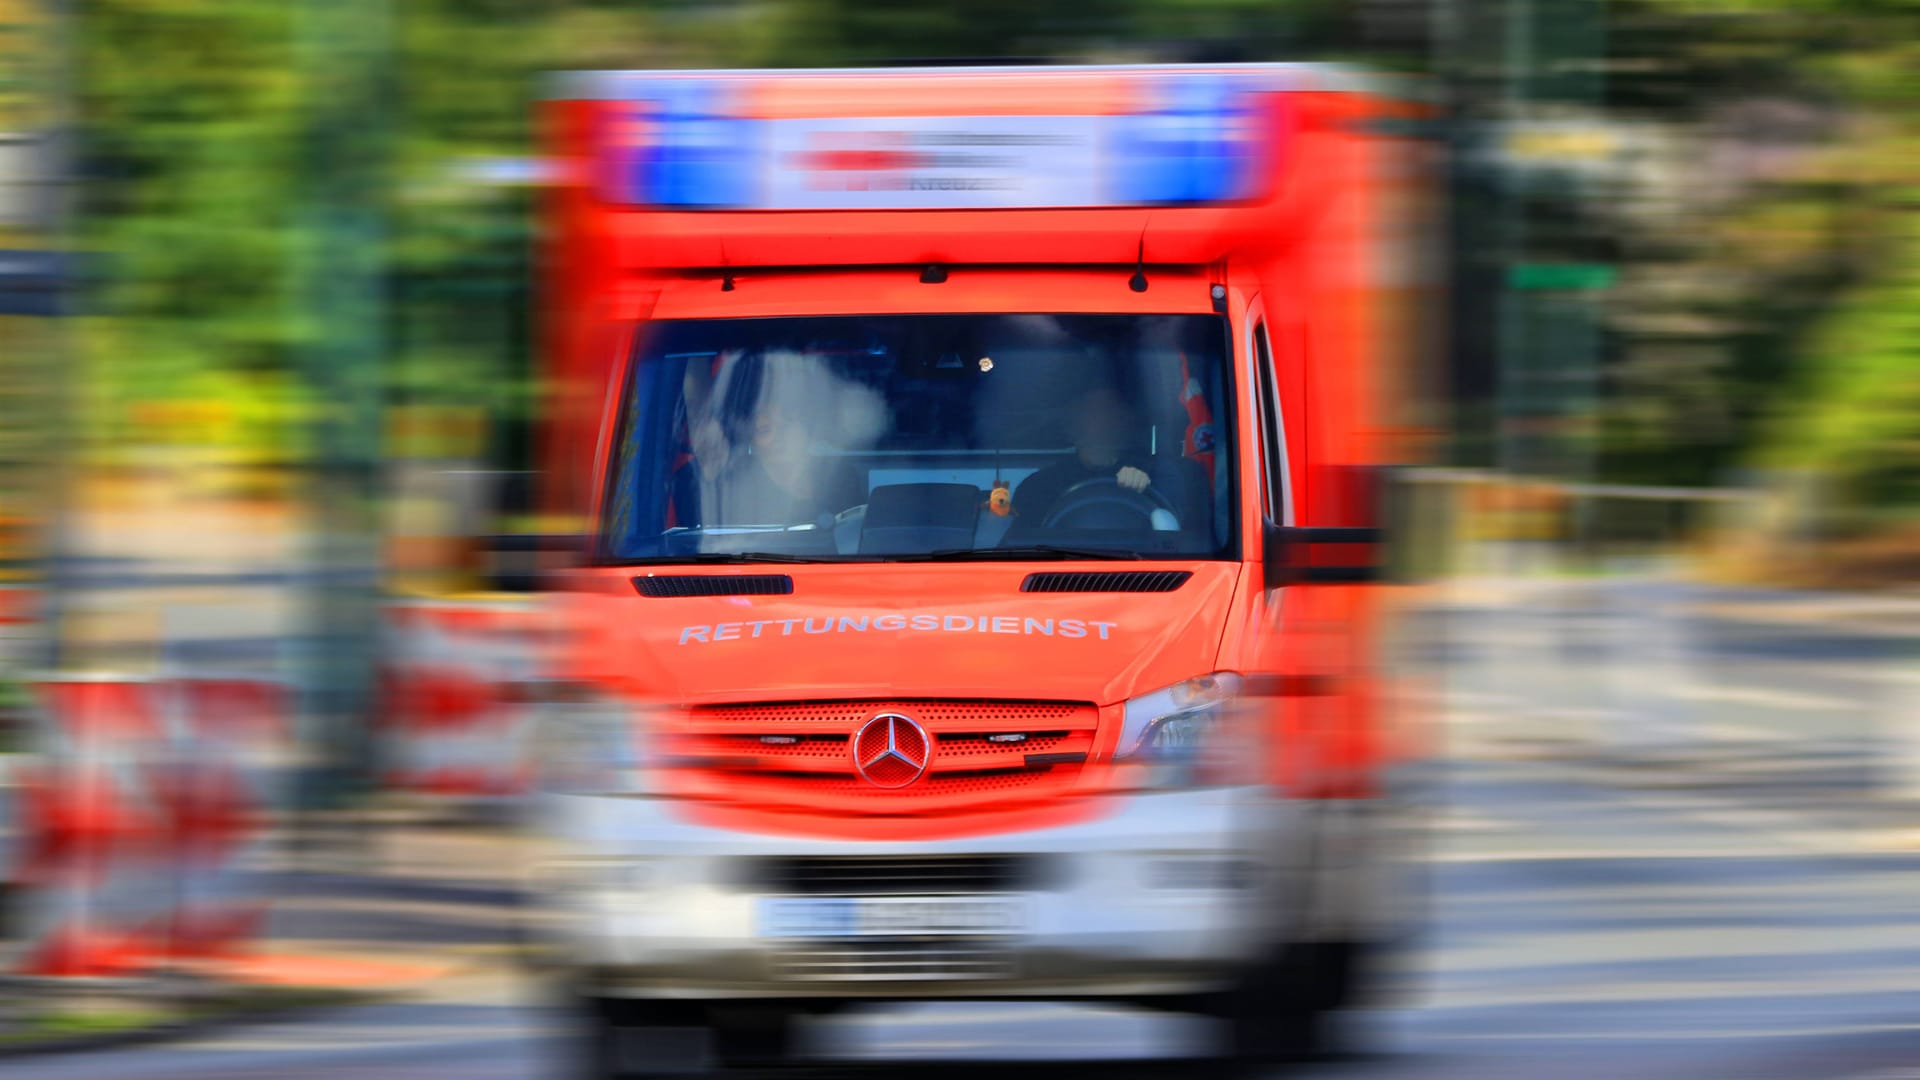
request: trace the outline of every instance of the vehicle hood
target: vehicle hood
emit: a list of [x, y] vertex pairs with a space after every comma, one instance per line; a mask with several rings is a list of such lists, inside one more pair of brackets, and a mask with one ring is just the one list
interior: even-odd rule
[[[1022, 592], [1023, 579], [1037, 571], [1097, 573], [1138, 569], [1134, 564], [835, 564], [768, 567], [598, 569], [565, 599], [574, 632], [564, 667], [571, 676], [617, 686], [648, 699], [686, 703], [908, 696], [1089, 701], [1104, 706], [1214, 669], [1238, 576], [1238, 563], [1153, 564], [1153, 570], [1186, 570], [1192, 576], [1169, 592]], [[770, 570], [792, 576], [791, 594], [654, 598], [639, 595], [632, 579], [647, 575], [766, 573]]]

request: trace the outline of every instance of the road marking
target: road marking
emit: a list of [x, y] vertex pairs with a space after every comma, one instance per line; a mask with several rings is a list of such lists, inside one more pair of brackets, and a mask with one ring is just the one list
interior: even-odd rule
[[[1908, 1033], [1920, 1031], [1920, 1024], [1884, 1023], [1783, 1026], [1769, 1023], [1764, 1029], [1744, 1028], [1714, 1028], [1636, 1033], [1633, 1039], [1642, 1044], [1665, 1041], [1739, 1040], [1790, 1038], [1799, 1039], [1822, 1037]], [[1422, 1038], [1445, 1042], [1495, 1042], [1518, 1043], [1537, 1041], [1573, 1041], [1590, 1042], [1596, 1039], [1620, 1039], [1620, 1032], [1588, 1030], [1556, 1032], [1454, 1032], [1436, 1031], [1423, 1033]]]
[[1441, 814], [1433, 823], [1433, 827], [1439, 830], [1449, 832], [1473, 832], [1518, 827], [1516, 823], [1473, 811], [1448, 807], [1444, 809]]
[[1459, 707], [1504, 707], [1520, 703], [1522, 699], [1517, 695], [1506, 693], [1451, 689], [1444, 693], [1449, 703]]
[[1846, 699], [1750, 686], [1718, 685], [1696, 685], [1674, 687], [1672, 696], [1686, 700], [1719, 702], [1754, 705], [1767, 708], [1791, 709], [1815, 711], [1844, 711], [1861, 707], [1863, 703]]
[[1705, 729], [1705, 741], [1709, 743], [1720, 742], [1734, 743], [1743, 742], [1775, 743], [1786, 742], [1804, 742], [1807, 737], [1805, 732], [1761, 727], [1735, 722], [1710, 722]]
[[[1830, 979], [1823, 985], [1809, 983], [1803, 972], [1784, 970], [1764, 983], [1749, 979], [1690, 980], [1686, 979], [1593, 982], [1585, 979], [1578, 987], [1562, 989], [1531, 985], [1484, 989], [1448, 987], [1444, 978], [1430, 980], [1439, 984], [1420, 992], [1423, 1008], [1437, 1010], [1530, 1007], [1594, 1006], [1635, 1003], [1656, 1006], [1663, 1002], [1711, 1000], [1767, 1002], [1788, 999], [1846, 998], [1861, 995], [1909, 996], [1914, 992], [1909, 971], [1888, 972], [1841, 980]], [[1483, 967], [1447, 967], [1442, 974], [1461, 982], [1461, 976], [1486, 975], [1505, 977], [1540, 969], [1502, 964]], [[1711, 963], [1729, 958], [1723, 953], [1696, 953], [1677, 958], [1680, 963]], [[1816, 953], [1768, 953], [1768, 959], [1796, 960], [1823, 955]], [[1560, 964], [1550, 960], [1540, 967], [1551, 968]], [[1570, 936], [1583, 936], [1576, 928]]]
[[[1558, 774], [1602, 795], [1605, 804], [1634, 808], [1658, 815], [1689, 820], [1738, 832], [1748, 838], [1760, 838], [1779, 848], [1813, 854], [1885, 855], [1910, 851], [1905, 842], [1909, 834], [1888, 830], [1866, 830], [1858, 828], [1808, 828], [1799, 813], [1748, 806], [1736, 807], [1668, 786], [1651, 793], [1597, 783], [1590, 774], [1570, 765], [1543, 761], [1535, 763], [1543, 774]], [[1696, 858], [1752, 856], [1752, 849], [1736, 850], [1723, 847], [1706, 847], [1683, 854], [1666, 851], [1555, 851], [1503, 853], [1505, 859]], [[1453, 857], [1437, 854], [1429, 857], [1436, 862], [1500, 861], [1483, 855], [1451, 853]]]
[[491, 1031], [476, 1032], [472, 1024], [436, 1024], [336, 1023], [305, 1026], [297, 1022], [279, 1030], [262, 1030], [211, 1036], [172, 1044], [176, 1050], [225, 1054], [333, 1053], [348, 1050], [355, 1052], [416, 1047], [424, 1043], [514, 1042], [526, 1038], [531, 1026], [509, 1019], [504, 1026], [496, 1024]]
[[1859, 661], [1839, 662], [1782, 658], [1770, 666], [1775, 670], [1801, 676], [1874, 684], [1920, 685], [1920, 661], [1907, 657], [1890, 656]]
[[1626, 861], [1650, 862], [1753, 858], [1757, 853], [1755, 847], [1703, 847], [1652, 851], [1645, 848], [1606, 848], [1571, 851], [1564, 848], [1544, 848], [1536, 850], [1508, 849], [1477, 852], [1465, 851], [1432, 852], [1424, 857], [1423, 862], [1446, 865], [1468, 865], [1482, 863], [1527, 862]]

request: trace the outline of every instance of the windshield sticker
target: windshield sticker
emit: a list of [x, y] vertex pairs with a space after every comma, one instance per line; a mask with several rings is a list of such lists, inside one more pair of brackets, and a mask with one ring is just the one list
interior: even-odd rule
[[1008, 616], [986, 616], [919, 614], [911, 616], [896, 614], [769, 619], [682, 626], [677, 643], [681, 645], [781, 636], [914, 631], [953, 633], [984, 633], [1108, 640], [1117, 623], [1105, 621]]

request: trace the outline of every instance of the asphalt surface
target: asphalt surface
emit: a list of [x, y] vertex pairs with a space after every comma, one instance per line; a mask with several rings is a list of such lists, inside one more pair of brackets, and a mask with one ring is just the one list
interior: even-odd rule
[[[1431, 929], [1379, 1007], [1355, 1018], [1352, 1056], [1274, 1072], [1304, 1078], [1526, 1077], [1920, 1078], [1920, 804], [1899, 801], [1902, 726], [1920, 717], [1920, 668], [1911, 639], [1881, 628], [1672, 615], [1658, 591], [1608, 588], [1578, 599], [1452, 611], [1423, 621], [1407, 652], [1416, 669], [1446, 672], [1438, 698], [1446, 754], [1430, 819]], [[554, 1074], [566, 1031], [528, 979], [485, 964], [400, 1001], [238, 1029], [187, 1043], [7, 1062], [13, 1078], [358, 1077], [530, 1078]], [[1204, 1046], [1210, 1030], [1187, 1018], [1047, 1004], [901, 1007], [810, 1029], [817, 1075], [897, 1075], [908, 1060], [917, 1076], [1187, 1076], [1210, 1071], [1180, 1057]], [[394, 940], [478, 944], [490, 935], [494, 896], [444, 885], [382, 922]], [[326, 904], [326, 888], [315, 887], [297, 924], [307, 937], [366, 937], [370, 925]]]

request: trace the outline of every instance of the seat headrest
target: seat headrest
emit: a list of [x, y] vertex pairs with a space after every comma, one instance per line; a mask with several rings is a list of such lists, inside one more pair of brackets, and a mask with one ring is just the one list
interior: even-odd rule
[[915, 483], [877, 486], [869, 496], [859, 546], [861, 553], [902, 554], [972, 546], [982, 497], [976, 486], [962, 483]]
[[909, 483], [877, 486], [870, 494], [865, 518], [867, 528], [884, 527], [921, 526], [972, 529], [983, 496], [976, 486], [963, 483]]

